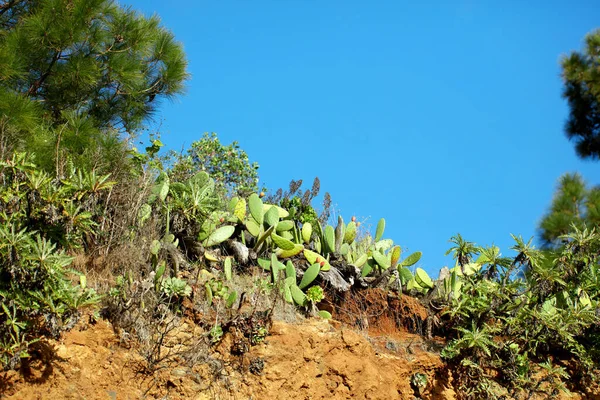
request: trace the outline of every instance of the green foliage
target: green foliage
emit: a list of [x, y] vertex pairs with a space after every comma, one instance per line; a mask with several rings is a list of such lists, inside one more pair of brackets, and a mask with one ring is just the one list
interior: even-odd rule
[[69, 180], [61, 182], [52, 181], [46, 173], [36, 168], [24, 154], [15, 154], [11, 160], [0, 163], [0, 178], [5, 183], [0, 188], [0, 296], [2, 307], [0, 311], [0, 364], [5, 368], [14, 368], [22, 357], [28, 357], [28, 349], [31, 344], [46, 336], [58, 337], [61, 331], [70, 329], [78, 319], [80, 308], [98, 303], [99, 297], [93, 290], [86, 287], [86, 279], [81, 274], [78, 285], [74, 285], [71, 280], [77, 273], [68, 269], [73, 259], [57, 246], [68, 248], [79, 247], [86, 238], [94, 237], [96, 224], [94, 219], [101, 193], [113, 185], [106, 178], [79, 172], [73, 173]]
[[222, 338], [224, 333], [222, 328], [221, 325], [217, 324], [213, 326], [209, 332], [209, 335], [211, 343], [216, 343], [220, 342], [221, 338]]
[[600, 159], [600, 30], [596, 30], [585, 37], [585, 49], [581, 52], [573, 52], [562, 59], [562, 75], [564, 83], [564, 89], [563, 96], [567, 99], [570, 109], [570, 114], [565, 129], [568, 138], [574, 142], [577, 153], [581, 158]]
[[38, 232], [44, 237], [66, 248], [76, 248], [93, 241], [96, 234], [97, 221], [104, 211], [103, 202], [105, 194], [114, 184], [107, 175], [101, 176], [79, 170], [72, 170], [67, 178], [59, 182], [53, 179], [45, 172], [37, 168], [31, 158], [22, 153], [15, 153], [9, 161], [0, 161], [0, 177], [3, 183], [0, 193], [0, 221], [14, 223], [17, 230], [27, 229]]
[[235, 227], [228, 225], [219, 228], [212, 232], [204, 242], [204, 247], [209, 247], [217, 245], [221, 243], [230, 238], [233, 233], [234, 233]]
[[185, 155], [174, 154], [175, 161], [170, 173], [175, 179], [184, 180], [199, 171], [205, 171], [215, 180], [217, 189], [220, 194], [230, 197], [235, 196], [245, 197], [258, 190], [258, 162], [250, 163], [247, 153], [240, 148], [237, 140], [228, 145], [222, 145], [215, 133], [204, 133], [202, 138], [192, 143], [191, 147]]
[[572, 225], [580, 229], [587, 225], [589, 227], [600, 226], [600, 187], [587, 188], [583, 178], [578, 174], [565, 174], [560, 178], [558, 187], [555, 193], [549, 210], [540, 221], [539, 228], [541, 238], [545, 246], [549, 248], [558, 248], [563, 244], [560, 237], [567, 234], [572, 230]]
[[319, 273], [320, 271], [320, 264], [316, 263], [310, 266], [305, 272], [299, 285], [298, 285], [300, 289], [302, 289], [306, 287], [312, 283]]
[[[600, 234], [594, 230], [572, 228], [573, 232], [561, 237], [565, 244], [556, 254], [544, 253], [519, 237], [514, 237], [516, 244], [511, 248], [518, 254], [513, 258], [502, 257], [498, 247], [478, 247], [457, 237], [455, 250], [456, 266], [443, 283], [446, 302], [445, 325], [453, 328], [453, 334], [442, 354], [455, 368], [455, 377], [465, 398], [500, 398], [500, 382], [514, 395], [520, 392], [551, 394], [563, 387], [562, 381], [570, 379], [560, 367], [552, 367], [538, 360], [558, 355], [570, 357], [581, 379], [594, 379], [599, 365], [600, 343], [593, 338], [599, 334], [600, 318], [600, 276]], [[535, 384], [534, 374], [543, 367], [552, 375], [548, 385]], [[477, 260], [461, 266], [458, 260], [469, 261], [478, 254]], [[503, 343], [495, 341], [493, 337], [503, 337]], [[493, 370], [498, 376], [489, 374]]]
[[472, 242], [465, 241], [460, 234], [458, 234], [450, 239], [450, 242], [454, 244], [445, 254], [446, 255], [453, 254], [453, 258], [456, 260], [461, 269], [467, 264], [469, 264], [472, 260], [473, 255], [476, 251], [476, 245]]
[[165, 235], [159, 240], [153, 238], [150, 250], [153, 263], [155, 267], [161, 257], [161, 250], [168, 254], [172, 262], [175, 276], [179, 274], [179, 257], [176, 252], [181, 243], [179, 238], [185, 239], [191, 237], [197, 238], [207, 247], [217, 246], [230, 237], [233, 233], [234, 227], [227, 225], [218, 227], [223, 221], [223, 217], [227, 212], [217, 210], [222, 205], [215, 191], [215, 183], [206, 172], [201, 171], [183, 181], [173, 181], [166, 172], [160, 172], [151, 188], [147, 203], [142, 205], [137, 212], [137, 218], [138, 227], [142, 228], [153, 215], [160, 221], [159, 225], [161, 232]]
[[416, 281], [421, 287], [431, 289], [433, 288], [433, 282], [429, 276], [423, 269], [419, 268], [417, 268], [415, 272], [415, 279]]
[[161, 290], [166, 296], [170, 298], [174, 297], [179, 298], [190, 296], [192, 290], [190, 286], [184, 280], [174, 277], [169, 277], [161, 281]]
[[313, 303], [317, 303], [324, 299], [324, 294], [323, 289], [319, 286], [313, 286], [306, 291], [306, 296], [307, 300]]
[[421, 395], [421, 392], [426, 388], [428, 384], [428, 380], [427, 375], [426, 375], [422, 373], [416, 373], [411, 376], [410, 381], [411, 386], [417, 395]]
[[43, 168], [55, 170], [60, 176], [69, 158], [78, 165], [91, 167], [97, 161], [114, 165], [126, 151], [118, 133], [135, 133], [147, 117], [154, 112], [161, 98], [168, 98], [182, 92], [184, 83], [188, 77], [186, 70], [187, 64], [181, 45], [176, 42], [171, 32], [160, 26], [158, 17], [147, 18], [129, 9], [125, 9], [108, 0], [54, 0], [32, 1], [8, 1], [2, 8], [0, 17], [0, 136], [11, 150], [24, 150], [36, 152]]
[[205, 291], [206, 295], [206, 299], [209, 305], [211, 305], [215, 302], [220, 301], [224, 302], [226, 307], [231, 308], [234, 304], [237, 299], [237, 292], [226, 284], [223, 280], [213, 276], [211, 274], [207, 274], [207, 279], [204, 283]]

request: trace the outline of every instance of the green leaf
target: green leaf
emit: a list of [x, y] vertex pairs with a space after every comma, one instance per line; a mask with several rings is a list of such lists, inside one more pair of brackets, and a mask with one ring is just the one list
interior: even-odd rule
[[422, 256], [422, 252], [418, 251], [413, 253], [404, 259], [401, 263], [402, 267], [407, 267], [411, 266], [415, 264], [420, 260]]
[[373, 269], [373, 263], [369, 262], [372, 260], [367, 260], [361, 271], [361, 276], [364, 277], [368, 276], [372, 271]]
[[228, 281], [232, 279], [232, 257], [226, 257], [224, 263], [224, 270], [225, 276]]
[[378, 223], [376, 230], [375, 240], [376, 242], [380, 240], [382, 238], [385, 228], [385, 219], [383, 218], [381, 218]]
[[240, 222], [244, 221], [244, 220], [246, 216], [246, 201], [243, 199], [239, 199], [235, 206], [233, 214]]
[[272, 254], [271, 259], [271, 270], [273, 282], [276, 283], [278, 280], [278, 276], [279, 268], [278, 264], [280, 264], [277, 258], [276, 254]]
[[427, 273], [421, 268], [417, 268], [415, 272], [415, 279], [416, 281], [421, 287], [426, 288], [432, 289], [433, 287], [433, 283], [431, 279]]
[[263, 210], [266, 214], [271, 208], [275, 208], [277, 210], [278, 218], [283, 219], [288, 217], [290, 213], [286, 210], [278, 206], [270, 204], [264, 204], [263, 206]]
[[161, 243], [160, 241], [155, 239], [156, 240], [153, 240], [150, 247], [150, 251], [153, 255], [157, 256], [161, 248]]
[[388, 269], [390, 266], [390, 262], [385, 254], [383, 254], [375, 250], [372, 254], [373, 259], [375, 260], [380, 267], [384, 269]]
[[290, 287], [292, 286], [288, 285], [285, 285], [283, 289], [284, 291], [284, 300], [289, 303], [293, 303], [293, 300]]
[[283, 232], [288, 231], [294, 228], [294, 221], [290, 220], [283, 220], [278, 223], [276, 229], [277, 232]]
[[376, 242], [374, 246], [376, 251], [386, 251], [392, 247], [394, 243], [393, 244], [393, 240], [389, 239], [384, 239]]
[[336, 253], [340, 253], [340, 248], [344, 238], [345, 234], [345, 226], [344, 221], [341, 215], [339, 215], [338, 218], [338, 223], [335, 229], [335, 240], [334, 249]]
[[352, 264], [355, 266], [359, 268], [363, 266], [366, 263], [368, 259], [368, 255], [367, 254], [363, 254]]
[[324, 253], [331, 253], [335, 252], [335, 233], [334, 229], [331, 225], [327, 225], [325, 228], [324, 234], [325, 244], [325, 249]]
[[163, 239], [165, 243], [174, 244], [176, 240], [174, 235], [171, 233], [167, 233], [164, 237]]
[[260, 230], [262, 225], [260, 225], [253, 219], [248, 219], [245, 224], [246, 228], [250, 234], [256, 238], [260, 235]]
[[155, 273], [154, 281], [157, 282], [159, 282], [161, 278], [162, 278], [164, 274], [166, 269], [166, 265], [164, 261], [162, 261], [157, 267]]
[[419, 283], [415, 280], [417, 279], [411, 279], [407, 284], [407, 290], [409, 291], [414, 289], [419, 291], [423, 291], [423, 287], [419, 285]]
[[298, 285], [301, 290], [310, 284], [311, 284], [318, 275], [320, 271], [320, 265], [316, 263], [310, 266], [305, 272], [299, 285]]
[[294, 266], [292, 262], [288, 260], [286, 264], [286, 276], [287, 278], [291, 278], [293, 277], [295, 283], [296, 277], [296, 271]]
[[234, 226], [227, 225], [219, 228], [212, 233], [206, 240], [204, 244], [205, 247], [211, 247], [219, 244], [230, 238], [233, 234], [235, 230]]
[[212, 304], [213, 298], [213, 294], [211, 286], [209, 282], [208, 281], [205, 285], [207, 301], [208, 305], [211, 306]]
[[215, 222], [209, 219], [206, 219], [202, 224], [198, 237], [198, 241], [202, 242], [213, 232], [217, 229], [217, 226]]
[[227, 308], [231, 308], [235, 303], [237, 299], [237, 293], [236, 291], [232, 291], [229, 295], [226, 302], [226, 306]]
[[328, 320], [332, 319], [332, 316], [328, 311], [324, 310], [320, 310], [318, 313], [320, 317], [326, 320]]
[[165, 201], [169, 191], [169, 178], [166, 173], [162, 172], [156, 180], [156, 184], [152, 187], [150, 196], [147, 203], [151, 204], [154, 203], [157, 199], [163, 202]]
[[319, 254], [308, 249], [304, 249], [303, 253], [305, 258], [311, 264], [324, 262], [324, 264], [321, 268], [321, 271], [325, 272], [330, 270], [331, 266], [327, 260], [322, 256]]
[[306, 302], [306, 296], [304, 292], [296, 285], [291, 285], [290, 288], [291, 294], [293, 299], [296, 304], [300, 306], [304, 306]]
[[406, 285], [409, 281], [413, 279], [414, 277], [410, 270], [406, 267], [404, 267], [398, 266], [398, 270], [400, 279], [402, 285]]
[[312, 233], [312, 227], [311, 223], [307, 222], [303, 224], [301, 233], [302, 237], [303, 240], [305, 244], [309, 244]]
[[175, 193], [179, 194], [183, 193], [187, 191], [187, 186], [182, 183], [178, 182], [175, 182], [170, 184], [169, 189], [172, 192], [170, 193]]
[[355, 240], [357, 232], [356, 222], [352, 221], [350, 222], [349, 222], [346, 228], [343, 240], [344, 243], [350, 244]]
[[[231, 199], [228, 204], [228, 211], [231, 213], [235, 213], [235, 210], [237, 205], [240, 200], [240, 198], [236, 196], [232, 198]], [[245, 204], [245, 201], [244, 202]]]
[[276, 227], [279, 221], [279, 215], [277, 209], [273, 207], [270, 207], [264, 216], [265, 222], [268, 226], [272, 227]]
[[265, 270], [270, 271], [271, 267], [270, 268], [271, 262], [271, 261], [267, 259], [260, 258], [256, 261], [258, 262], [259, 266]]
[[395, 268], [400, 258], [401, 253], [402, 251], [400, 246], [395, 246], [391, 251], [391, 258], [390, 263], [391, 267]]
[[289, 287], [296, 284], [296, 277], [294, 276], [289, 276], [291, 277], [286, 277], [284, 280], [284, 286], [288, 286]]
[[346, 256], [348, 255], [350, 251], [350, 247], [347, 243], [343, 243], [340, 247], [339, 252], [341, 255]]
[[284, 238], [280, 236], [275, 233], [271, 233], [271, 238], [275, 244], [277, 246], [283, 250], [291, 250], [295, 249], [295, 244], [291, 241]]
[[282, 231], [281, 233], [280, 231], [280, 236], [284, 238], [285, 239], [292, 241], [294, 240], [294, 234], [290, 231]]
[[[482, 265], [483, 264], [473, 263], [469, 263], [463, 266], [464, 271], [464, 275], [468, 276], [472, 275], [476, 273], [481, 269]], [[458, 268], [459, 274], [462, 274], [462, 271], [460, 271], [460, 267]]]
[[276, 255], [280, 258], [286, 258], [293, 257], [299, 254], [304, 250], [304, 246], [300, 244], [295, 244], [293, 249], [289, 250], [285, 250], [281, 249], [277, 250]]
[[265, 242], [267, 238], [271, 236], [273, 232], [275, 227], [273, 226], [272, 226], [266, 230], [258, 239], [254, 247], [255, 250], [258, 250], [261, 245]]
[[152, 207], [148, 204], [143, 204], [138, 211], [138, 222], [139, 226], [141, 226], [146, 222], [144, 221], [148, 220], [151, 215], [152, 211]]
[[249, 207], [251, 215], [260, 227], [264, 222], [263, 203], [259, 196], [254, 192], [249, 198]]
[[592, 305], [592, 303], [588, 294], [584, 291], [582, 291], [579, 296], [579, 300], [581, 305], [585, 307], [591, 307]]

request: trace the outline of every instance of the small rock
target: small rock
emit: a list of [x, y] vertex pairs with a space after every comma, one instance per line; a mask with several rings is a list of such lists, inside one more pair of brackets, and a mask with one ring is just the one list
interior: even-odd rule
[[56, 350], [56, 356], [62, 359], [68, 359], [72, 357], [66, 345], [60, 345]]
[[175, 369], [171, 371], [171, 373], [173, 376], [182, 377], [186, 376], [188, 373], [188, 371], [189, 370], [180, 368], [181, 369]]

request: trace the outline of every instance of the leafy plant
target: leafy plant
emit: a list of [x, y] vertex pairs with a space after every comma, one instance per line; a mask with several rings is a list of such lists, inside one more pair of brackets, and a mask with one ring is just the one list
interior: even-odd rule
[[[541, 251], [519, 237], [512, 236], [517, 244], [511, 248], [518, 253], [514, 258], [502, 257], [497, 247], [479, 247], [469, 244], [468, 251], [453, 251], [458, 264], [444, 281], [447, 305], [445, 313], [446, 325], [454, 330], [453, 338], [441, 354], [455, 367], [455, 376], [460, 382], [460, 388], [466, 398], [486, 397], [491, 398], [500, 396], [500, 381], [514, 394], [518, 392], [556, 394], [557, 390], [564, 388], [564, 379], [569, 379], [565, 371], [548, 367], [541, 359], [558, 355], [570, 358], [582, 379], [594, 379], [598, 366], [597, 357], [599, 350], [592, 337], [598, 333], [599, 320], [598, 307], [599, 290], [598, 281], [600, 236], [595, 230], [579, 229], [573, 225], [572, 232], [561, 237], [565, 244], [559, 252], [553, 254]], [[550, 385], [534, 384], [534, 375], [540, 367], [547, 368]], [[494, 340], [497, 336], [504, 337], [505, 346]], [[456, 249], [465, 248], [463, 240], [456, 240], [459, 244]], [[461, 254], [468, 254], [461, 265], [458, 260]], [[490, 374], [490, 370], [496, 371], [498, 378]]]
[[[74, 249], [95, 237], [97, 224], [95, 220], [102, 194], [114, 185], [107, 177], [77, 170], [72, 171], [68, 179], [63, 181], [52, 180], [45, 171], [39, 170], [27, 155], [16, 152], [10, 160], [0, 162], [0, 178], [4, 182], [0, 189], [0, 296], [3, 308], [0, 312], [0, 361], [5, 368], [14, 368], [21, 357], [27, 357], [29, 345], [47, 336], [58, 337], [62, 331], [70, 329], [78, 319], [80, 308], [96, 305], [101, 297], [92, 289], [87, 287], [85, 276], [68, 268], [74, 260], [62, 249]], [[72, 284], [72, 278], [79, 275], [79, 285]]]
[[161, 281], [161, 289], [162, 293], [169, 297], [183, 298], [191, 295], [192, 290], [190, 286], [184, 280], [174, 277], [169, 277]]
[[173, 154], [175, 161], [170, 172], [175, 179], [183, 181], [201, 171], [207, 172], [215, 180], [217, 190], [220, 194], [228, 197], [237, 196], [245, 197], [254, 192], [258, 191], [258, 162], [250, 163], [247, 153], [241, 149], [237, 141], [227, 145], [221, 144], [216, 133], [204, 133], [202, 138], [192, 143], [190, 148], [185, 155]]

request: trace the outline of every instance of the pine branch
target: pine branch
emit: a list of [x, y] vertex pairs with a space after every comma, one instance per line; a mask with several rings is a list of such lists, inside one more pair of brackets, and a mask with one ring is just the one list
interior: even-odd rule
[[40, 87], [50, 74], [53, 67], [58, 60], [61, 56], [61, 50], [58, 50], [54, 55], [47, 69], [41, 76], [41, 77], [34, 82], [29, 89], [27, 93], [28, 96], [32, 96], [36, 94]]

